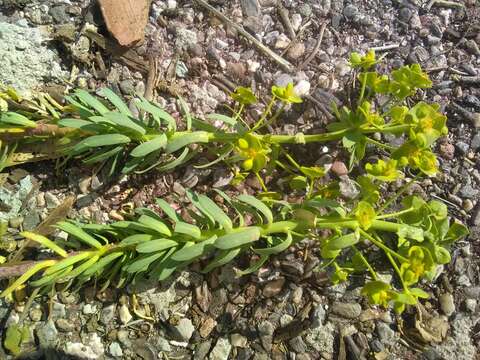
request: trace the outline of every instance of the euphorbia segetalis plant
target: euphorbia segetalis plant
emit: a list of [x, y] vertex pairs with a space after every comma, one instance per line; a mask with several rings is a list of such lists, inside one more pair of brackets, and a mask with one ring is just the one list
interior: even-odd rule
[[[193, 222], [184, 221], [163, 199], [156, 202], [163, 212], [159, 214], [147, 208], [136, 209], [137, 215], [128, 220], [107, 224], [83, 224], [73, 221], [58, 223], [58, 228], [69, 234], [69, 242], [62, 242], [25, 231], [22, 235], [57, 253], [49, 259], [23, 264], [5, 264], [2, 269], [10, 274], [19, 268], [23, 272], [2, 294], [6, 297], [27, 284], [47, 291], [62, 283], [80, 285], [91, 279], [118, 286], [147, 277], [162, 280], [193, 261], [201, 259], [207, 262], [205, 272], [227, 263], [246, 251], [258, 254], [259, 260], [246, 270], [238, 270], [239, 275], [255, 271], [271, 256], [306, 238], [317, 239], [324, 266], [329, 268], [334, 283], [346, 280], [351, 273], [365, 274], [365, 284], [362, 291], [372, 303], [385, 306], [392, 305], [398, 312], [428, 295], [416, 285], [422, 280], [433, 280], [438, 266], [450, 262], [449, 246], [467, 233], [466, 227], [448, 218], [446, 206], [438, 201], [427, 201], [415, 196], [402, 198], [405, 187], [390, 199], [380, 201], [380, 188], [382, 184], [401, 179], [406, 165], [419, 174], [432, 176], [438, 171], [437, 162], [431, 148], [437, 138], [446, 134], [446, 117], [440, 113], [437, 105], [420, 102], [408, 107], [418, 90], [430, 87], [432, 83], [418, 65], [404, 66], [383, 76], [373, 70], [377, 62], [373, 51], [363, 56], [352, 54], [351, 61], [359, 86], [358, 95], [350, 107], [333, 108], [337, 120], [328, 125], [326, 133], [285, 135], [267, 134], [265, 128], [276, 121], [288, 105], [302, 102], [291, 85], [272, 88], [271, 97], [259, 118], [253, 121], [245, 115], [246, 108], [257, 103], [257, 96], [248, 88], [238, 88], [231, 96], [237, 103], [231, 115], [211, 114], [206, 118], [224, 124], [220, 126], [194, 118], [180, 99], [186, 121], [185, 130], [178, 130], [176, 120], [156, 104], [140, 98], [134, 103], [143, 116], [136, 116], [120, 98], [107, 88], [99, 92], [103, 100], [80, 89], [66, 99], [70, 104], [62, 109], [72, 117], [52, 120], [52, 124], [68, 131], [61, 133], [56, 144], [65, 158], [81, 158], [84, 163], [110, 167], [110, 173], [144, 172], [153, 169], [166, 171], [176, 168], [204, 149], [217, 157], [205, 167], [223, 161], [237, 170], [237, 181], [252, 172], [262, 181], [262, 175], [278, 167], [288, 172], [293, 187], [305, 191], [302, 203], [241, 195], [233, 199], [218, 191], [228, 206], [221, 208], [207, 196], [187, 192], [194, 207], [189, 213]], [[336, 181], [316, 187], [316, 181], [324, 176], [325, 169], [298, 163], [281, 145], [321, 142], [340, 140], [351, 155], [351, 166], [364, 159], [367, 143], [385, 149], [389, 156], [372, 163], [362, 164], [361, 173], [354, 181], [360, 186], [360, 196], [339, 201], [334, 188], [339, 185]], [[37, 125], [24, 115], [8, 112], [2, 115], [4, 132], [10, 135], [31, 129]], [[395, 281], [385, 283], [372, 254], [383, 253], [380, 262], [390, 264]], [[401, 145], [395, 146], [379, 141], [374, 133], [401, 136], [405, 139]], [[376, 94], [382, 94], [386, 100], [379, 104]], [[252, 222], [247, 223], [246, 213], [250, 213]]]

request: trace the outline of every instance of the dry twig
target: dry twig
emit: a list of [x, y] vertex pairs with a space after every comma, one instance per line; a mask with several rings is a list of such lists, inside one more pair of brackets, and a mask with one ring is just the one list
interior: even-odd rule
[[320, 49], [327, 23], [323, 23], [322, 28], [321, 26], [319, 37], [316, 44], [314, 48], [307, 58], [305, 59], [303, 63], [298, 66], [298, 70], [300, 70], [306, 66], [313, 60]]

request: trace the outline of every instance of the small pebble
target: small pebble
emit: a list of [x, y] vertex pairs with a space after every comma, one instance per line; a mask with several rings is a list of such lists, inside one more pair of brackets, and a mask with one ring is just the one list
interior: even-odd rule
[[119, 357], [123, 356], [123, 352], [121, 347], [119, 343], [117, 342], [112, 342], [109, 346], [109, 353], [113, 356], [115, 357]]
[[243, 348], [247, 347], [248, 339], [240, 334], [236, 333], [230, 335], [230, 342], [232, 346], [237, 347]]
[[348, 170], [344, 162], [337, 160], [333, 162], [331, 167], [331, 171], [338, 176], [340, 176], [348, 174]]
[[120, 321], [124, 324], [126, 324], [133, 318], [129, 311], [128, 306], [124, 304], [119, 307], [119, 315]]
[[477, 301], [478, 300], [469, 298], [465, 300], [465, 307], [468, 312], [473, 313], [475, 312], [477, 305]]
[[268, 298], [272, 297], [280, 293], [282, 289], [285, 282], [285, 278], [281, 277], [281, 278], [271, 281], [265, 285], [264, 289], [263, 290], [263, 295]]
[[441, 309], [445, 315], [450, 316], [455, 313], [455, 305], [453, 295], [449, 293], [445, 293], [440, 295], [439, 300]]

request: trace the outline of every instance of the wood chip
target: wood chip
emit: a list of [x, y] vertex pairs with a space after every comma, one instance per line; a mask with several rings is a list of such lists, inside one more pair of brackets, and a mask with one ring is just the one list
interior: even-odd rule
[[129, 46], [143, 39], [145, 27], [147, 23], [149, 10], [151, 1], [149, 0], [99, 0], [100, 7], [108, 29], [121, 46]]

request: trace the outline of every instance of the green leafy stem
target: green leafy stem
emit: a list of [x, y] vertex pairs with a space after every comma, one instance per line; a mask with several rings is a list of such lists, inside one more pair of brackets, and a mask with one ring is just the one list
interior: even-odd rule
[[[45, 292], [59, 284], [79, 286], [93, 278], [104, 287], [114, 284], [120, 287], [128, 283], [142, 281], [147, 278], [161, 281], [195, 261], [202, 260], [207, 263], [202, 271], [207, 272], [227, 263], [246, 251], [250, 251], [260, 258], [248, 268], [236, 270], [238, 276], [256, 271], [273, 255], [278, 254], [305, 238], [317, 239], [325, 264], [333, 269], [332, 282], [344, 281], [351, 272], [362, 273], [367, 268], [371, 278], [364, 287], [364, 293], [375, 303], [387, 306], [390, 302], [399, 311], [418, 297], [427, 296], [419, 289], [411, 287], [422, 278], [432, 278], [436, 265], [449, 262], [448, 247], [459, 238], [467, 234], [466, 228], [448, 219], [444, 205], [435, 201], [427, 203], [419, 198], [411, 197], [404, 201], [404, 209], [391, 214], [377, 214], [372, 204], [361, 199], [351, 211], [334, 201], [320, 197], [314, 197], [300, 204], [272, 201], [262, 201], [250, 195], [240, 195], [234, 199], [219, 191], [227, 207], [222, 208], [206, 196], [189, 191], [187, 195], [193, 206], [188, 211], [195, 223], [187, 222], [164, 200], [156, 199], [161, 215], [146, 208], [137, 209], [135, 218], [106, 225], [60, 222], [56, 226], [70, 235], [67, 241], [53, 241], [35, 233], [23, 232], [23, 236], [38, 243], [60, 256], [32, 263], [0, 296], [9, 296], [27, 283]], [[393, 284], [381, 282], [373, 264], [368, 259], [372, 253], [371, 245], [381, 250], [393, 265], [403, 286], [403, 290], [396, 290]], [[0, 278], [3, 271], [12, 274], [11, 268], [19, 264], [7, 264], [0, 267]], [[328, 229], [332, 234], [326, 237], [320, 235], [320, 229]], [[385, 291], [387, 295], [381, 293], [381, 302], [377, 297], [377, 291]], [[247, 224], [246, 219], [251, 217], [254, 222]]]

